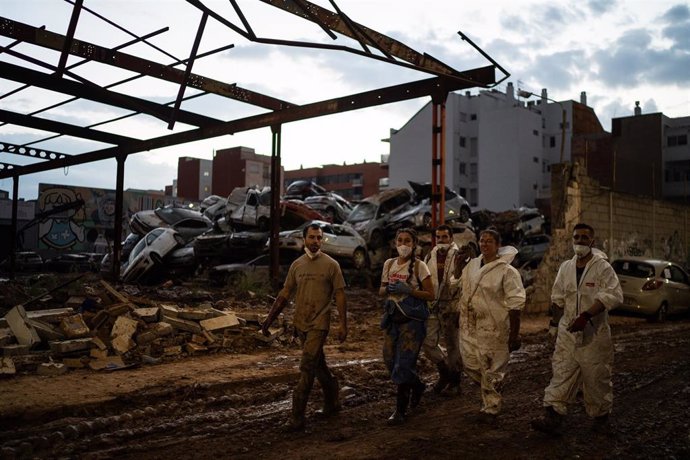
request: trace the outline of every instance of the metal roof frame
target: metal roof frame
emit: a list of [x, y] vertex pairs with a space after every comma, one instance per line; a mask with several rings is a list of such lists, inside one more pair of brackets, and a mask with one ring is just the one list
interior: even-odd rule
[[[490, 65], [465, 71], [459, 71], [427, 54], [418, 52], [398, 41], [355, 22], [331, 0], [333, 12], [305, 0], [260, 0], [266, 4], [315, 23], [333, 40], [337, 33], [356, 40], [362, 49], [315, 42], [304, 42], [258, 37], [237, 1], [229, 0], [242, 25], [238, 25], [197, 0], [185, 0], [202, 13], [188, 58], [180, 59], [150, 43], [149, 38], [167, 31], [165, 27], [140, 37], [83, 5], [83, 0], [65, 0], [74, 6], [65, 35], [0, 16], [0, 35], [14, 40], [10, 45], [0, 47], [0, 59], [3, 53], [48, 71], [42, 72], [0, 60], [0, 78], [22, 83], [21, 87], [0, 96], [1, 99], [30, 87], [47, 89], [73, 98], [27, 114], [0, 109], [0, 126], [11, 124], [56, 133], [22, 145], [4, 142], [0, 131], [0, 152], [29, 156], [43, 161], [25, 165], [0, 162], [0, 179], [13, 177], [13, 234], [16, 233], [16, 206], [19, 176], [112, 158], [117, 159], [116, 220], [115, 228], [121, 228], [124, 163], [129, 154], [270, 126], [273, 132], [272, 171], [272, 187], [280, 186], [275, 171], [280, 171], [280, 127], [285, 123], [427, 96], [444, 101], [448, 92], [475, 87], [493, 87], [510, 75], [460, 32], [461, 37], [489, 61]], [[346, 52], [429, 74], [435, 77], [412, 82], [300, 105], [191, 72], [194, 62], [204, 57], [232, 48], [228, 45], [200, 54], [199, 45], [209, 19], [217, 21], [235, 33], [254, 43], [323, 49]], [[127, 110], [129, 114], [88, 126], [78, 126], [37, 116], [42, 112], [78, 99], [85, 99]], [[189, 130], [146, 139], [140, 139], [99, 130], [94, 127], [137, 114], [146, 114], [161, 120], [171, 130], [178, 121], [191, 126]], [[182, 101], [212, 93], [231, 101], [238, 101], [267, 111], [261, 114], [230, 120], [221, 120], [181, 108]], [[78, 39], [75, 34], [80, 15], [84, 10], [134, 38], [113, 49]], [[161, 103], [116, 92], [111, 88], [145, 76], [180, 85], [175, 100]], [[88, 62], [95, 62], [132, 72], [136, 75], [103, 87], [73, 72], [73, 68]], [[63, 135], [101, 142], [112, 146], [77, 154], [53, 152], [30, 146]], [[136, 43], [145, 44], [174, 59], [172, 63], [163, 63], [126, 53], [121, 50]], [[61, 53], [57, 66], [14, 50], [18, 44], [27, 44]], [[120, 240], [115, 238], [115, 271], [119, 266]], [[272, 219], [275, 228], [271, 232], [272, 243], [277, 240], [277, 219]], [[69, 55], [83, 58], [79, 62], [66, 66]], [[278, 213], [278, 194], [274, 194], [273, 212]], [[506, 75], [496, 82], [496, 68]], [[196, 93], [185, 97], [186, 89], [195, 89]]]

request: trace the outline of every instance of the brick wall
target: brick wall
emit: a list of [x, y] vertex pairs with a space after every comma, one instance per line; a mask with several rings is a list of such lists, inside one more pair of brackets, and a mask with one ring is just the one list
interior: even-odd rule
[[551, 245], [538, 269], [535, 284], [528, 289], [527, 313], [547, 312], [550, 301], [550, 291], [560, 264], [573, 255], [571, 238], [573, 226], [579, 222], [587, 223], [595, 228], [595, 246], [607, 253], [610, 261], [622, 256], [643, 256], [671, 260], [685, 267], [690, 266], [689, 244], [690, 240], [690, 206], [622, 193], [612, 192], [590, 177], [585, 176], [578, 164], [552, 169], [552, 210], [565, 209], [562, 221], [554, 215]]

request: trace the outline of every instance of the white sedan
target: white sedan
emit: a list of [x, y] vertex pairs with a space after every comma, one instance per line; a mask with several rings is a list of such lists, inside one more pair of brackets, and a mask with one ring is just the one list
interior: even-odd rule
[[129, 256], [127, 266], [122, 274], [122, 280], [125, 282], [136, 282], [144, 275], [150, 272], [154, 266], [161, 266], [163, 263], [163, 258], [179, 246], [184, 246], [185, 242], [178, 232], [170, 228], [156, 228], [145, 235], [136, 245], [132, 250]]
[[305, 227], [312, 224], [317, 224], [323, 229], [323, 237], [321, 250], [332, 257], [339, 260], [343, 260], [352, 264], [355, 268], [360, 269], [367, 267], [369, 260], [365, 241], [362, 236], [351, 227], [346, 225], [334, 224], [323, 221], [312, 221], [306, 223], [294, 230], [280, 232], [279, 237], [279, 246], [280, 250], [289, 250], [300, 252], [304, 251], [304, 242], [302, 232]]

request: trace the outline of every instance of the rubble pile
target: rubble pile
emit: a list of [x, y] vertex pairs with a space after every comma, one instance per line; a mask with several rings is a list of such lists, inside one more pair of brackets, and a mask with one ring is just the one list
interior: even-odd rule
[[[251, 350], [258, 346], [288, 343], [282, 314], [268, 338], [259, 333], [259, 326], [265, 318], [265, 313], [233, 310], [226, 300], [212, 301], [206, 300], [193, 305], [176, 303], [170, 300], [159, 302], [143, 297], [130, 296], [117, 290], [106, 281], [100, 280], [95, 288], [90, 286], [85, 296], [71, 296], [63, 308], [29, 311], [21, 304], [14, 306], [0, 321], [0, 375], [13, 375], [20, 371], [35, 372], [46, 375], [55, 375], [67, 372], [71, 369], [88, 368], [95, 370], [117, 370], [179, 357], [222, 351], [234, 352]], [[167, 292], [169, 299], [171, 289], [160, 289]]]

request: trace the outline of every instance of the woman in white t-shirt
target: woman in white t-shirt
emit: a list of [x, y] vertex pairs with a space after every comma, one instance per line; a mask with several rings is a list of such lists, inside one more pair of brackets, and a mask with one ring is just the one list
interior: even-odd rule
[[[408, 404], [414, 409], [419, 403], [426, 386], [420, 379], [416, 371], [417, 359], [426, 334], [426, 321], [411, 318], [404, 315], [400, 309], [394, 308], [383, 316], [382, 327], [385, 331], [383, 354], [383, 358], [393, 381], [397, 386], [397, 398], [395, 412], [388, 418], [388, 424], [395, 425], [403, 423]], [[427, 301], [433, 300], [434, 296], [431, 278], [427, 265], [416, 257], [416, 252], [418, 240], [416, 232], [412, 229], [399, 229], [396, 235], [396, 248], [399, 256], [389, 259], [384, 263], [379, 294], [399, 303], [405, 297], [410, 296]]]

